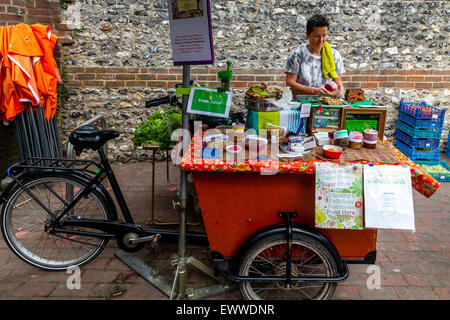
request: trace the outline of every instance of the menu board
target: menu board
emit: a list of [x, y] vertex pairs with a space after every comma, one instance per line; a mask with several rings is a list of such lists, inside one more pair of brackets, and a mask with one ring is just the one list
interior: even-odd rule
[[209, 0], [168, 0], [171, 39], [174, 65], [187, 65], [214, 64], [214, 56], [212, 30], [211, 24], [210, 5]]
[[410, 168], [408, 167], [385, 165], [380, 165], [376, 166], [364, 165], [364, 186], [365, 194], [364, 199], [366, 204], [365, 217], [365, 224], [367, 228], [402, 229], [411, 230], [415, 230], [411, 175]]
[[316, 163], [315, 222], [316, 228], [341, 229], [354, 229], [356, 230], [363, 229], [363, 198], [362, 165], [344, 165], [329, 163]]

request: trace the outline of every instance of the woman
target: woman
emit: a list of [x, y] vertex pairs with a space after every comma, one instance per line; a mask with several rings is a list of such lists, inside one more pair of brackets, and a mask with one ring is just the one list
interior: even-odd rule
[[[344, 91], [341, 76], [345, 71], [341, 55], [337, 50], [331, 49], [326, 41], [327, 39], [329, 27], [329, 20], [324, 15], [316, 14], [307, 21], [306, 29], [306, 36], [309, 41], [307, 44], [303, 44], [294, 49], [289, 56], [285, 70], [286, 76], [286, 85], [291, 88], [292, 93], [304, 95], [314, 95], [321, 94], [342, 96]], [[333, 91], [328, 90], [324, 87], [331, 88], [327, 83], [334, 84], [337, 90]], [[323, 56], [328, 53], [328, 58]], [[333, 59], [329, 59], [332, 55]]]

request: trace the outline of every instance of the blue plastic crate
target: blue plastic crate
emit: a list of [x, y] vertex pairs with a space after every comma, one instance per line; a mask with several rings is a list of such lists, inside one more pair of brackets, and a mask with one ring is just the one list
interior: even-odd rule
[[439, 147], [440, 140], [438, 139], [425, 139], [413, 138], [403, 132], [399, 130], [396, 130], [395, 135], [396, 137], [404, 143], [411, 147], [420, 148], [434, 148]]
[[445, 113], [446, 109], [442, 109], [429, 105], [424, 101], [419, 103], [413, 102], [405, 102], [401, 100], [399, 106], [399, 111], [407, 114], [417, 119], [432, 119], [438, 121], [443, 120]]
[[435, 148], [431, 151], [427, 150], [422, 150], [415, 148], [411, 148], [399, 140], [397, 140], [396, 147], [402, 152], [406, 155], [412, 160], [439, 160], [440, 153], [440, 149], [439, 148]]
[[[443, 125], [444, 119], [445, 118], [439, 119], [441, 120], [429, 119], [417, 119], [411, 116], [406, 113], [400, 111], [398, 117], [398, 119], [417, 129], [424, 128], [437, 129], [441, 129]], [[445, 109], [444, 112], [445, 114]]]
[[[416, 161], [416, 163], [420, 165], [424, 170], [436, 180], [440, 182], [450, 182], [450, 166], [448, 165], [447, 165], [446, 161], [442, 160], [443, 161]], [[441, 166], [449, 172], [435, 172], [426, 170], [422, 165], [431, 166], [435, 166], [439, 165]]]
[[448, 139], [447, 141], [446, 152], [446, 156], [449, 157], [450, 157], [450, 129], [449, 131]]
[[440, 140], [442, 132], [442, 128], [438, 129], [418, 129], [410, 126], [403, 122], [399, 120], [398, 122], [397, 120], [397, 128], [407, 134], [413, 138], [434, 139], [438, 139]]

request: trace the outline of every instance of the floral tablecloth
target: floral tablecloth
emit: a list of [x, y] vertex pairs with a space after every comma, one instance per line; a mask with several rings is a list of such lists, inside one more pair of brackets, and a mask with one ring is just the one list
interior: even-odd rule
[[[180, 164], [181, 168], [187, 171], [231, 172], [242, 172], [267, 174], [282, 173], [307, 174], [315, 174], [315, 162], [325, 162], [319, 159], [315, 159], [308, 161], [297, 160], [287, 161], [279, 161], [268, 158], [260, 160], [227, 161], [220, 159], [208, 159], [202, 158], [202, 131], [197, 131], [182, 158]], [[391, 148], [396, 157], [399, 161], [399, 165], [406, 165], [410, 166], [412, 183], [414, 189], [428, 198], [432, 196], [439, 188], [440, 184], [431, 176], [418, 165], [413, 162], [389, 142], [385, 140], [384, 142]], [[377, 163], [366, 161], [356, 161], [344, 163], [355, 163], [366, 164], [383, 165], [386, 163]], [[332, 162], [339, 163], [339, 161], [333, 161]]]

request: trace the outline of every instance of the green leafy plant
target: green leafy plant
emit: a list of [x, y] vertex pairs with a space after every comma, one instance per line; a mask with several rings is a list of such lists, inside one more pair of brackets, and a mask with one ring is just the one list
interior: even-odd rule
[[135, 129], [133, 141], [135, 147], [139, 146], [143, 144], [155, 145], [162, 149], [166, 149], [170, 146], [171, 140], [171, 134], [181, 123], [182, 115], [180, 110], [170, 106], [162, 110], [149, 115], [147, 121], [143, 121]]

